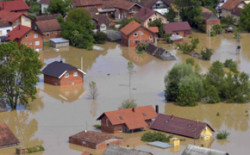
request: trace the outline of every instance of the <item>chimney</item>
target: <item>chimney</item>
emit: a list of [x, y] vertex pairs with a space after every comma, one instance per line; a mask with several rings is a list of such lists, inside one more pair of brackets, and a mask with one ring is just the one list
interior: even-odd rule
[[135, 112], [135, 110], [136, 109], [132, 108], [132, 112]]
[[159, 106], [157, 105], [155, 105], [155, 109], [156, 113], [159, 113]]

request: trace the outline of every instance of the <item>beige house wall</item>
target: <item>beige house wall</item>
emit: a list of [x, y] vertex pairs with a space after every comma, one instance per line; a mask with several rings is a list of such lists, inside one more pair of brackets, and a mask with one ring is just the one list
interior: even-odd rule
[[164, 24], [169, 23], [166, 18], [162, 15], [158, 13], [155, 13], [149, 17], [143, 24], [144, 27], [148, 27], [149, 22], [152, 21], [153, 21], [160, 18], [161, 20], [162, 18], [162, 23]]

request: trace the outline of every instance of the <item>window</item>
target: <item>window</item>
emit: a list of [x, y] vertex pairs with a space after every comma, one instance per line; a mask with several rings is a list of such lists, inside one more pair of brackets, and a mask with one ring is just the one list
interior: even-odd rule
[[8, 33], [11, 31], [8, 29], [7, 32]]
[[26, 34], [25, 36], [27, 39], [28, 35], [28, 34]]
[[48, 32], [47, 31], [46, 36], [50, 36], [50, 33]]
[[134, 34], [135, 37], [138, 35], [136, 31]]
[[109, 121], [110, 120], [106, 119], [106, 126], [109, 126]]
[[150, 23], [152, 20], [150, 17], [149, 19]]
[[66, 73], [65, 76], [65, 78], [68, 78], [69, 77], [69, 73]]
[[38, 34], [35, 33], [34, 36], [34, 38], [38, 38]]
[[132, 8], [132, 11], [135, 11], [135, 8]]
[[119, 127], [119, 131], [122, 132], [122, 127]]
[[25, 21], [26, 23], [30, 21], [29, 20], [28, 18], [25, 18]]
[[32, 41], [31, 40], [29, 44], [32, 45]]
[[27, 45], [27, 43], [25, 42], [22, 43], [25, 45]]
[[74, 72], [73, 75], [74, 77], [78, 76], [78, 72]]
[[40, 45], [40, 41], [35, 41], [35, 45], [37, 46]]
[[82, 141], [82, 144], [86, 144], [86, 141]]
[[141, 30], [140, 33], [140, 35], [143, 35], [144, 34]]
[[16, 25], [20, 24], [19, 23], [17, 19], [16, 21]]
[[153, 40], [153, 36], [150, 35], [150, 40]]

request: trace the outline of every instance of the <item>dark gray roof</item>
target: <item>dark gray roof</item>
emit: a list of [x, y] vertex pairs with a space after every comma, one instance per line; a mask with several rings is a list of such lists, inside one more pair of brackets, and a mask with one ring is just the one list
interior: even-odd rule
[[152, 153], [138, 150], [133, 149], [129, 148], [121, 147], [117, 145], [114, 145], [110, 144], [103, 154], [104, 155], [153, 155]]
[[44, 68], [42, 72], [43, 72], [43, 74], [59, 78], [65, 71], [70, 70], [75, 70], [79, 69], [69, 64], [64, 63], [60, 61], [61, 62], [55, 61], [49, 64]]
[[167, 61], [176, 60], [175, 56], [174, 56], [168, 51], [163, 48], [159, 48], [156, 46], [152, 44], [148, 44], [146, 49], [147, 53], [152, 55], [153, 56], [154, 56], [162, 60]]
[[201, 147], [194, 145], [188, 145], [183, 152], [182, 155], [229, 155], [228, 153], [221, 151], [208, 148]]

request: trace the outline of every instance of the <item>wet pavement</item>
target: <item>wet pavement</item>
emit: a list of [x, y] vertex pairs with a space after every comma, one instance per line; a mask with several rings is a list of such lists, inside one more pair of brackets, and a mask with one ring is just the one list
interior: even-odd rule
[[[37, 85], [37, 99], [30, 104], [29, 110], [23, 110], [0, 113], [0, 123], [6, 123], [21, 142], [18, 146], [29, 147], [41, 144], [46, 148], [44, 152], [36, 153], [33, 155], [54, 155], [58, 154], [69, 155], [79, 155], [84, 151], [89, 151], [95, 154], [101, 154], [102, 152], [74, 145], [68, 144], [68, 137], [85, 129], [90, 130], [94, 130], [93, 125], [101, 123], [95, 120], [103, 112], [118, 109], [122, 102], [129, 98], [129, 76], [127, 66], [128, 61], [131, 60], [135, 65], [135, 71], [132, 76], [131, 84], [132, 90], [131, 95], [135, 99], [138, 106], [147, 105], [159, 105], [160, 113], [172, 114], [181, 117], [208, 122], [216, 131], [227, 129], [230, 133], [228, 140], [214, 140], [207, 142], [185, 138], [181, 143], [181, 148], [161, 149], [151, 147], [140, 141], [140, 138], [143, 132], [132, 134], [116, 134], [125, 138], [123, 145], [127, 145], [152, 152], [157, 155], [166, 154], [180, 154], [187, 144], [195, 144], [199, 145], [204, 144], [209, 147], [226, 151], [231, 154], [244, 155], [248, 154], [250, 150], [248, 143], [250, 136], [250, 131], [249, 127], [250, 123], [248, 113], [250, 113], [250, 104], [228, 104], [224, 103], [212, 104], [200, 104], [195, 107], [181, 107], [171, 103], [165, 103], [164, 96], [164, 77], [174, 64], [184, 62], [189, 56], [176, 51], [174, 46], [169, 46], [163, 43], [157, 45], [167, 48], [177, 57], [177, 61], [169, 61], [165, 62], [146, 54], [140, 55], [136, 54], [135, 50], [124, 47], [116, 43], [107, 43], [104, 45], [100, 45], [104, 50], [93, 50], [91, 51], [69, 47], [58, 51], [47, 47], [40, 54], [44, 65], [52, 62], [62, 60], [67, 63], [83, 69], [87, 74], [84, 79], [84, 85], [61, 87], [54, 86], [43, 83], [43, 75], [40, 75], [40, 81]], [[194, 33], [193, 35], [200, 38], [200, 44], [197, 51], [200, 51], [204, 47], [211, 47], [215, 52], [210, 61], [204, 61], [195, 59], [195, 63], [199, 64], [202, 72], [206, 72], [212, 62], [218, 60], [223, 62], [227, 59], [232, 59], [238, 63], [238, 69], [247, 73], [250, 75], [250, 34], [242, 34], [241, 44], [242, 48], [240, 54], [236, 55], [236, 48], [238, 44], [231, 34], [226, 34], [210, 38], [205, 34]], [[95, 80], [98, 90], [98, 96], [96, 101], [92, 101], [89, 97], [88, 83]], [[15, 153], [15, 147], [0, 149], [0, 155], [10, 155]], [[218, 111], [221, 116], [215, 116]]]

